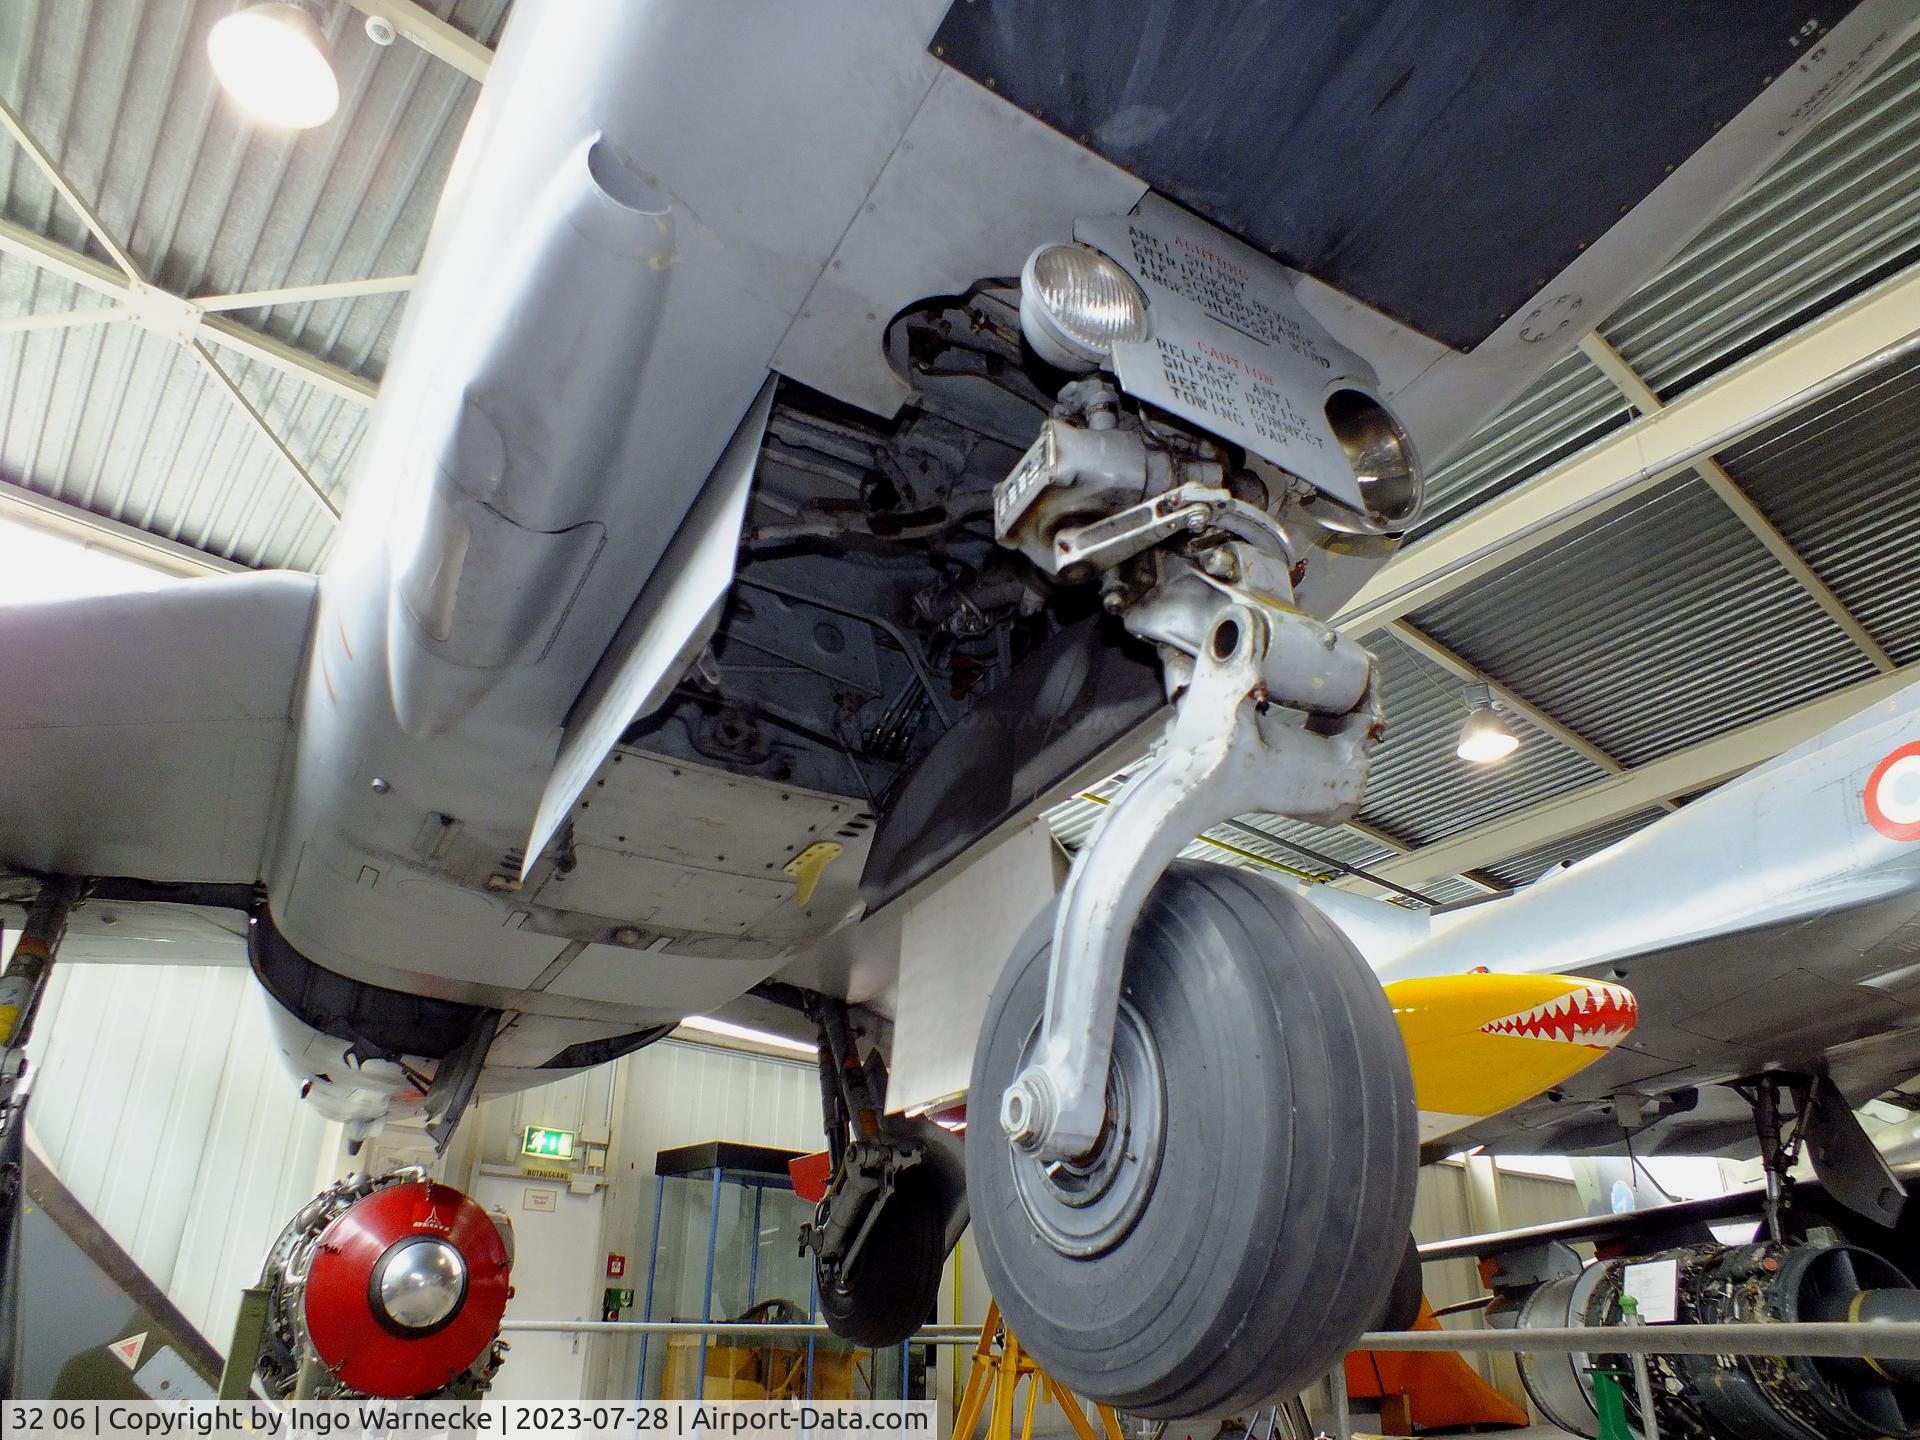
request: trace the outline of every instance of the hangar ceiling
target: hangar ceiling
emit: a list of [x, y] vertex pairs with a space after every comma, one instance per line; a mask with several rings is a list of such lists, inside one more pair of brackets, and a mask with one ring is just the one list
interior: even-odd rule
[[[1871, 361], [1920, 326], [1920, 38], [1817, 125], [1687, 250], [1432, 476], [1430, 509], [1397, 570], [1406, 591], [1350, 616], [1382, 659], [1391, 723], [1359, 821], [1334, 832], [1253, 815], [1199, 843], [1197, 853], [1379, 891], [1349, 866], [1444, 903], [1526, 883], [1554, 864], [1590, 853], [1919, 674], [1920, 608], [1911, 602], [1911, 560], [1920, 536], [1920, 354]], [[0, 12], [0, 512], [75, 529], [176, 571], [322, 566], [440, 190], [509, 0], [352, 0], [395, 21], [404, 38], [381, 49], [344, 4], [329, 23], [343, 98], [335, 121], [296, 137], [251, 129], [216, 91], [200, 42], [230, 0], [11, 0]], [[1474, 684], [1505, 700], [1523, 744], [1508, 762], [1483, 770], [1456, 759], [1452, 749]], [[1694, 467], [1603, 493], [1609, 466], [1690, 425], [1727, 438]], [[1117, 779], [1054, 812], [1063, 839], [1084, 837]], [[1466, 580], [1438, 560], [1469, 541], [1492, 557]]]

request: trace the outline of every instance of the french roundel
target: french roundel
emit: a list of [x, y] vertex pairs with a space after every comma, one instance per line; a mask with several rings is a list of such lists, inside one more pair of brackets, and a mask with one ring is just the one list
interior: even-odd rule
[[1920, 841], [1920, 742], [1913, 742], [1900, 747], [1882, 759], [1869, 776], [1864, 793], [1864, 804], [1868, 820], [1880, 834], [1897, 841]]

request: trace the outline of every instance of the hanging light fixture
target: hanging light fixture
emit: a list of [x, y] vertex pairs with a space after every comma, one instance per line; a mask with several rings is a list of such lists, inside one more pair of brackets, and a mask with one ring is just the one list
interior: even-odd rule
[[339, 103], [339, 88], [320, 21], [322, 13], [314, 0], [263, 0], [223, 17], [209, 31], [207, 44], [210, 63], [219, 82], [250, 115], [265, 124], [294, 129], [313, 128], [331, 118]]
[[1518, 738], [1507, 725], [1487, 687], [1481, 686], [1469, 702], [1469, 713], [1463, 724], [1456, 752], [1460, 758], [1474, 764], [1486, 765], [1498, 762], [1512, 754], [1519, 744]]

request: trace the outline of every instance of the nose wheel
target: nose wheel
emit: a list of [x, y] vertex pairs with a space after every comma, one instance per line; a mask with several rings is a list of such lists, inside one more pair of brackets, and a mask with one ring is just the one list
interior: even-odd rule
[[[1000, 1124], [974, 1123], [966, 1138], [969, 1197], [980, 1260], [1008, 1324], [1046, 1370], [1071, 1391], [1150, 1418], [1184, 1418], [1246, 1409], [1318, 1379], [1382, 1312], [1401, 1266], [1414, 1195], [1417, 1143], [1410, 1073], [1386, 997], [1365, 962], [1324, 916], [1269, 880], [1211, 865], [1176, 863], [1150, 892], [1128, 944], [1105, 1093], [1105, 1119], [1091, 1150], [1062, 1160], [1014, 1142]], [[1031, 1062], [1041, 1038], [1053, 931], [1051, 915], [1036, 923], [1002, 976], [990, 1005], [972, 1075], [972, 1095], [1000, 1096]]]

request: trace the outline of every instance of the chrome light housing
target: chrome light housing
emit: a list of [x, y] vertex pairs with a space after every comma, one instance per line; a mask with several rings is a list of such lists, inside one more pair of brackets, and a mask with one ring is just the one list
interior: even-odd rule
[[1101, 252], [1080, 244], [1048, 244], [1036, 249], [1027, 260], [1021, 275], [1020, 321], [1025, 338], [1043, 361], [1074, 373], [1093, 370], [1108, 362], [1116, 344], [1143, 342], [1147, 337], [1147, 303], [1143, 292], [1122, 267]]
[[1418, 517], [1424, 497], [1424, 477], [1406, 432], [1381, 402], [1358, 388], [1335, 389], [1324, 404], [1328, 424], [1344, 450], [1356, 479], [1368, 523], [1381, 532], [1394, 533], [1404, 530]]
[[1472, 707], [1462, 727], [1456, 750], [1457, 757], [1474, 764], [1485, 765], [1496, 763], [1510, 756], [1519, 745], [1519, 740], [1489, 699], [1483, 699]]

